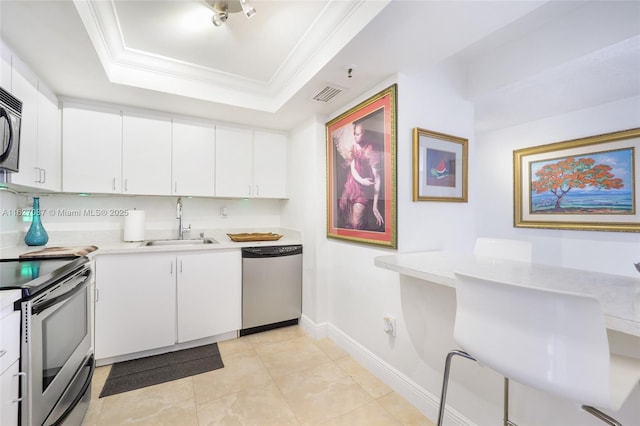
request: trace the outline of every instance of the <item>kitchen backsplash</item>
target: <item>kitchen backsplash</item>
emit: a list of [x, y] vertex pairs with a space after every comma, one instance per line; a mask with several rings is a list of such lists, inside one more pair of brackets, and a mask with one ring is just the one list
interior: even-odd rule
[[[177, 197], [129, 196], [85, 196], [62, 194], [39, 194], [41, 215], [43, 224], [48, 233], [56, 240], [64, 239], [64, 234], [70, 232], [92, 232], [98, 240], [121, 240], [124, 218], [129, 209], [145, 210], [145, 230], [152, 232], [157, 231], [171, 231], [177, 227], [176, 210]], [[199, 229], [243, 229], [252, 228], [259, 229], [280, 227], [280, 218], [282, 206], [288, 201], [281, 200], [225, 199], [190, 198], [182, 196], [183, 210], [183, 223], [185, 227], [190, 224], [196, 236]], [[32, 206], [32, 196], [23, 194], [14, 194], [0, 190], [0, 247], [11, 247], [23, 238], [30, 225], [29, 219], [22, 218], [22, 212], [30, 210]]]

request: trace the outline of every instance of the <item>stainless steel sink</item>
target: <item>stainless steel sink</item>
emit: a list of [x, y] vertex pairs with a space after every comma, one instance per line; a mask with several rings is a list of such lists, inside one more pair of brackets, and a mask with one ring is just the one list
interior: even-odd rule
[[191, 245], [214, 244], [218, 244], [217, 240], [210, 238], [197, 238], [193, 239], [176, 239], [154, 240], [146, 241], [142, 243], [142, 246], [180, 246]]

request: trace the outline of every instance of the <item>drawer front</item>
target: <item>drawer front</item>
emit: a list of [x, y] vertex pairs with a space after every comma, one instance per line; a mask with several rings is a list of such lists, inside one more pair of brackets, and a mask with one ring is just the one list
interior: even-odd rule
[[4, 371], [19, 358], [20, 324], [20, 311], [16, 311], [2, 318], [0, 324], [1, 329], [0, 338], [0, 374]]

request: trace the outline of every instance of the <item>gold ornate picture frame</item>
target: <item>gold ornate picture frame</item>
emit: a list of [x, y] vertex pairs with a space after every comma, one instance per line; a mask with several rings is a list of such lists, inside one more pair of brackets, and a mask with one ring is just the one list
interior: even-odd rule
[[467, 202], [468, 140], [463, 138], [419, 128], [413, 128], [413, 201], [434, 201], [457, 202]]
[[638, 211], [638, 189], [636, 182], [640, 165], [637, 157], [640, 146], [640, 129], [632, 129], [617, 132], [571, 140], [513, 151], [514, 171], [514, 227], [578, 230], [640, 232], [640, 215]]
[[332, 238], [392, 248], [397, 248], [396, 156], [396, 108], [397, 86], [394, 84], [330, 121], [326, 125], [327, 173], [327, 237]]

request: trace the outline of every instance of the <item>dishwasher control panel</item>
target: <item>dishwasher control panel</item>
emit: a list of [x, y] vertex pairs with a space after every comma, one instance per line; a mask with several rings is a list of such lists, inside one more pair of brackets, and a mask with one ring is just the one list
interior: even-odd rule
[[279, 246], [257, 247], [242, 248], [242, 254], [243, 258], [274, 257], [302, 254], [302, 245], [289, 245], [287, 246]]

